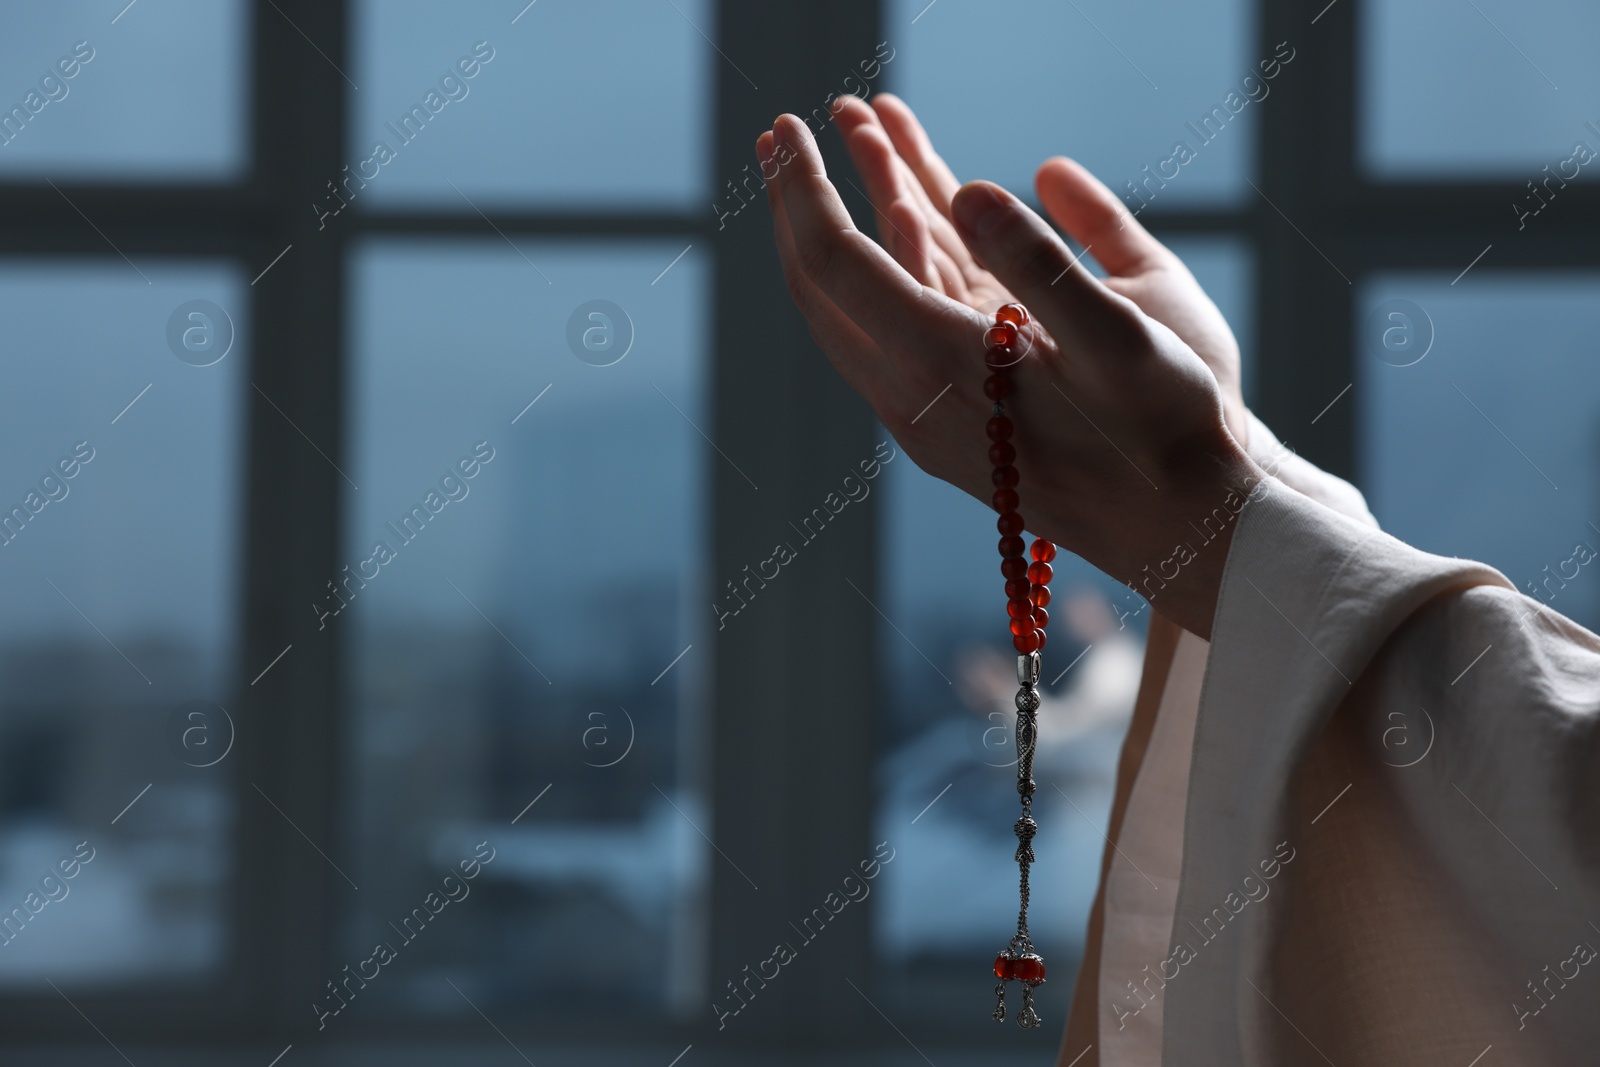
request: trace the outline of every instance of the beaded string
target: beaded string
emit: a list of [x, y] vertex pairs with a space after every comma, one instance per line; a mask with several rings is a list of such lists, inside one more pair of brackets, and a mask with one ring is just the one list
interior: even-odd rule
[[1019, 914], [1016, 934], [995, 959], [997, 1005], [992, 1016], [998, 1023], [1006, 1019], [1005, 991], [1008, 980], [1022, 982], [1023, 1007], [1017, 1020], [1024, 1029], [1036, 1028], [1041, 1021], [1033, 1006], [1033, 990], [1045, 981], [1045, 964], [1032, 945], [1026, 921], [1030, 895], [1029, 870], [1036, 857], [1031, 842], [1038, 829], [1031, 812], [1034, 789], [1032, 767], [1037, 737], [1038, 683], [1040, 675], [1040, 652], [1045, 645], [1055, 545], [1036, 537], [1025, 558], [1022, 534], [1026, 525], [1020, 513], [1013, 422], [1005, 413], [1004, 401], [1014, 390], [1009, 371], [1026, 353], [1022, 331], [1031, 319], [1023, 305], [1012, 303], [998, 309], [995, 324], [985, 332], [985, 362], [992, 372], [984, 383], [984, 394], [995, 403], [987, 426], [995, 491], [991, 500], [996, 513], [1010, 633], [1017, 652], [1019, 689], [1016, 698], [1017, 786], [1022, 812], [1013, 829], [1020, 841], [1015, 857], [1019, 867]]

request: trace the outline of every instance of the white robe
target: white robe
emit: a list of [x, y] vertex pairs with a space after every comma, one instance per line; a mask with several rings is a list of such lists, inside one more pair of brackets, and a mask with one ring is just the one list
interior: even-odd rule
[[1220, 591], [1211, 644], [1158, 620], [1153, 623], [1140, 697], [1122, 759], [1100, 892], [1060, 1059], [1060, 1067], [1275, 1064], [1600, 1064], [1600, 638], [1527, 598], [1491, 567], [1422, 553], [1379, 532], [1354, 488], [1283, 452], [1263, 426], [1252, 422], [1251, 455], [1276, 476], [1239, 517]]

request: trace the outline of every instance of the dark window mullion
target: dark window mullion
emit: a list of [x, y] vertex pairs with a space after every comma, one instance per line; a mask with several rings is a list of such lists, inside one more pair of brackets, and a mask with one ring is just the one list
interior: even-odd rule
[[[254, 305], [243, 558], [246, 617], [239, 702], [244, 709], [239, 780], [238, 951], [233, 985], [248, 1002], [249, 1019], [287, 1041], [308, 1031], [310, 998], [327, 975], [335, 929], [354, 889], [285, 821], [286, 814], [335, 861], [345, 854], [340, 783], [345, 773], [337, 673], [340, 630], [318, 631], [310, 603], [337, 570], [341, 503], [347, 485], [331, 463], [344, 467], [342, 333], [346, 229], [334, 224], [319, 231], [311, 203], [343, 163], [348, 88], [341, 74], [306, 42], [348, 65], [346, 0], [258, 0], [254, 12], [254, 183], [271, 197], [275, 215], [249, 250], [252, 276], [293, 246], [251, 289]], [[250, 680], [292, 643], [292, 649], [256, 684]]]
[[1319, 419], [1317, 415], [1352, 379], [1350, 314], [1356, 285], [1365, 267], [1345, 238], [1352, 220], [1338, 212], [1342, 192], [1354, 183], [1356, 120], [1354, 113], [1356, 18], [1360, 5], [1352, 0], [1328, 6], [1325, 0], [1258, 0], [1258, 51], [1287, 40], [1297, 51], [1294, 67], [1276, 82], [1273, 102], [1263, 108], [1256, 183], [1257, 285], [1258, 410], [1265, 422], [1284, 440], [1321, 467], [1346, 478], [1354, 473], [1354, 403], [1336, 404]]
[[[713, 838], [761, 888], [757, 891], [721, 857], [712, 853], [712, 924], [708, 999], [772, 954], [776, 941], [797, 939], [788, 924], [807, 916], [857, 863], [872, 856], [875, 687], [883, 673], [875, 649], [877, 616], [856, 590], [875, 592], [877, 543], [872, 508], [799, 547], [796, 560], [712, 640], [715, 665], [711, 714]], [[712, 437], [760, 487], [759, 492], [710, 452], [713, 495], [709, 601], [726, 593], [723, 584], [772, 554], [774, 541], [797, 539], [789, 524], [808, 515], [859, 461], [871, 458], [877, 430], [869, 408], [848, 389], [813, 343], [785, 290], [773, 248], [770, 217], [760, 197], [716, 234]], [[717, 143], [713, 167], [714, 195], [756, 171], [752, 142], [781, 111], [811, 115], [873, 51], [879, 40], [879, 4], [854, 0], [718, 5], [716, 71]], [[845, 980], [870, 991], [871, 950], [866, 909], [849, 909], [783, 973], [783, 987], [753, 1001], [722, 1038], [798, 1047], [885, 1039], [881, 1020]], [[820, 139], [830, 156], [838, 148], [836, 135]], [[834, 155], [829, 166], [845, 169], [849, 163]]]

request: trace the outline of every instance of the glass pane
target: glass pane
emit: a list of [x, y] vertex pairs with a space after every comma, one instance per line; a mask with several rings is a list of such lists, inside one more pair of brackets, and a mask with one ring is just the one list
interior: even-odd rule
[[18, 177], [45, 174], [92, 180], [177, 178], [195, 180], [228, 178], [245, 169], [249, 130], [245, 105], [250, 77], [246, 4], [241, 0], [168, 0], [130, 4], [125, 0], [87, 0], [72, 4], [8, 5], [0, 47], [0, 69], [10, 72], [0, 96], [0, 175]]
[[982, 4], [892, 0], [883, 33], [896, 52], [886, 71], [892, 88], [916, 109], [958, 178], [988, 178], [1031, 196], [1036, 167], [1052, 154], [1072, 155], [1136, 209], [1235, 203], [1252, 194], [1245, 181], [1254, 160], [1256, 103], [1269, 97], [1273, 83], [1260, 75], [1284, 76], [1295, 52], [1291, 44], [1275, 57], [1273, 45], [1251, 52], [1253, 4], [1240, 0], [1204, 4], [1175, 0], [1055, 2], [1051, 0], [992, 0]]
[[[703, 605], [686, 597], [700, 579], [706, 487], [705, 322], [708, 264], [693, 251], [649, 241], [610, 246], [477, 242], [375, 242], [360, 247], [353, 274], [352, 489], [347, 495], [347, 606], [325, 624], [346, 628], [352, 647], [354, 833], [361, 872], [340, 948], [355, 960], [386, 944], [410, 962], [361, 994], [371, 1010], [447, 1015], [603, 1012], [640, 1016], [701, 1007], [700, 936], [709, 814], [685, 767], [699, 756], [685, 740], [701, 701]], [[431, 893], [444, 902], [414, 948]], [[464, 881], [458, 865], [480, 859], [479, 842], [492, 857]]]
[[422, 0], [358, 0], [351, 39], [359, 92], [352, 92], [348, 172], [359, 175], [348, 187], [365, 207], [417, 203], [469, 213], [486, 203], [700, 210], [707, 195], [705, 175], [713, 52], [700, 31], [715, 35], [711, 0], [585, 0], [580, 4], [433, 3]]
[[142, 277], [121, 260], [62, 263], [0, 261], [0, 311], [11, 353], [0, 381], [0, 597], [8, 606], [0, 622], [0, 857], [0, 983], [52, 996], [43, 979], [80, 986], [199, 975], [220, 965], [225, 952], [234, 813], [231, 694], [241, 685], [235, 658], [238, 526], [248, 289], [233, 266], [211, 263], [141, 264]]
[[1376, 517], [1391, 533], [1428, 551], [1477, 559], [1496, 566], [1521, 589], [1592, 629], [1600, 625], [1600, 582], [1590, 565], [1600, 540], [1600, 370], [1593, 358], [1592, 326], [1600, 312], [1600, 276], [1592, 273], [1504, 274], [1474, 271], [1454, 285], [1447, 274], [1396, 274], [1376, 277], [1361, 291], [1357, 387], [1361, 482]]
[[[1543, 181], [1545, 165], [1568, 179], [1590, 176], [1595, 168], [1582, 166], [1600, 150], [1600, 134], [1589, 124], [1596, 116], [1589, 105], [1600, 93], [1600, 66], [1593, 61], [1593, 43], [1600, 38], [1600, 7], [1585, 0], [1374, 0], [1360, 7], [1363, 72], [1361, 154], [1365, 168], [1380, 177], [1514, 177], [1521, 181]], [[1580, 142], [1589, 149], [1574, 160], [1574, 146]]]

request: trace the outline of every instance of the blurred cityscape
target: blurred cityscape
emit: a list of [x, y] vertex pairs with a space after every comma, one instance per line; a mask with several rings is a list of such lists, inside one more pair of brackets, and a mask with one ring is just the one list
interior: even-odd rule
[[[264, 664], [239, 665], [250, 478], [245, 434], [253, 419], [284, 420], [349, 483], [338, 519], [342, 562], [354, 562], [480, 441], [497, 456], [329, 626], [340, 635], [335, 840], [292, 841], [310, 868], [323, 850], [361, 886], [334, 917], [328, 976], [392, 943], [404, 961], [365, 988], [353, 1011], [374, 1020], [602, 1018], [612, 1039], [634, 1022], [707, 1022], [712, 817], [708, 698], [716, 656], [709, 472], [730, 459], [713, 416], [713, 323], [728, 275], [777, 270], [715, 235], [722, 136], [746, 144], [755, 131], [716, 129], [718, 77], [743, 90], [707, 37], [720, 15], [712, 0], [585, 0], [580, 4], [352, 2], [345, 52], [329, 59], [354, 88], [338, 110], [350, 160], [480, 38], [497, 58], [330, 226], [341, 229], [343, 388], [338, 440], [312, 440], [298, 421], [318, 397], [267, 395], [256, 372], [306, 355], [249, 350], [271, 270], [294, 271], [307, 250], [256, 247], [259, 179], [251, 59], [259, 19], [289, 18], [242, 0], [90, 0], [7, 10], [0, 69], [21, 73], [0, 95], [14, 102], [82, 38], [96, 55], [0, 149], [0, 180], [51, 201], [106, 182], [244, 204], [236, 233], [196, 235], [156, 211], [128, 256], [95, 221], [39, 236], [24, 218], [0, 268], [8, 358], [0, 391], [0, 503], [17, 505], [80, 440], [97, 453], [0, 552], [0, 989], [10, 996], [207, 989], [241, 941], [238, 798], [260, 803], [228, 749], [241, 724], [227, 706]], [[1356, 478], [1383, 527], [1425, 550], [1484, 559], [1557, 612], [1600, 627], [1600, 390], [1592, 324], [1600, 314], [1600, 278], [1561, 236], [1568, 195], [1530, 225], [1459, 268], [1428, 227], [1330, 251], [1328, 286], [1352, 294], [1350, 379], [1316, 416], [1273, 428], [1289, 444], [1348, 429]], [[871, 896], [871, 989], [898, 1026], [989, 1039], [987, 961], [1010, 935], [1016, 902], [1013, 680], [990, 512], [901, 460], [876, 483], [878, 639], [877, 718], [870, 726], [876, 800], [851, 817], [897, 849]], [[1024, 194], [1046, 154], [1071, 153], [1119, 192], [1264, 55], [1257, 4], [888, 0], [877, 13], [894, 59], [874, 85], [907, 98], [958, 175], [991, 177]], [[1399, 198], [1412, 182], [1504, 182], [1514, 206], [1543, 165], [1569, 156], [1600, 86], [1595, 4], [1372, 0], [1329, 10], [1323, 29], [1359, 6], [1358, 92], [1346, 115], [1366, 191]], [[1045, 664], [1032, 927], [1051, 968], [1039, 1005], [1052, 1026], [1065, 1016], [1102, 853], [1115, 762], [1134, 693], [1148, 610], [1123, 630], [1110, 610], [1127, 592], [1064, 553]], [[1259, 352], [1257, 296], [1271, 260], [1261, 227], [1261, 123], [1316, 62], [1304, 53], [1140, 218], [1186, 213], [1170, 240], [1238, 334], [1249, 401], [1266, 361], [1286, 378], [1300, 351]], [[224, 309], [231, 348], [213, 366], [171, 348], [172, 315], [197, 300]], [[620, 309], [624, 359], [594, 362], [570, 346], [575, 313], [602, 298]], [[483, 841], [495, 855], [446, 908], [427, 903]], [[740, 358], [763, 359], [771, 322], [744, 324]], [[329, 574], [272, 576], [316, 605]], [[1399, 304], [1408, 307], [1406, 360], [1383, 348]], [[1006, 78], [970, 77], [973, 55], [1007, 55]], [[325, 189], [294, 189], [290, 211], [325, 201]], [[1507, 250], [1556, 249], [1536, 271]], [[761, 199], [728, 228], [766, 226]], [[415, 939], [402, 932], [420, 907], [434, 915]]]

